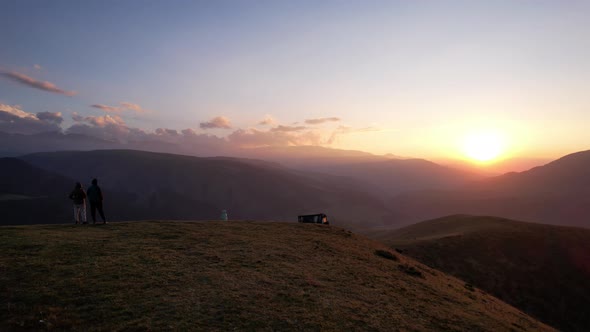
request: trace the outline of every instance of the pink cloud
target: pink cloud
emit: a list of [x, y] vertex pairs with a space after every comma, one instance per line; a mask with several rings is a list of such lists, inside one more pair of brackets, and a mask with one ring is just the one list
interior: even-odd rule
[[134, 103], [126, 102], [120, 102], [121, 106], [128, 110], [132, 110], [137, 112], [139, 113], [144, 111], [140, 105]]
[[30, 113], [22, 110], [20, 106], [16, 105], [10, 105], [0, 104], [0, 132], [26, 134], [32, 134], [44, 132], [57, 132], [61, 131], [61, 127], [59, 126], [63, 120], [62, 116], [60, 112], [40, 112], [36, 114]]
[[26, 112], [22, 110], [20, 105], [14, 105], [0, 104], [0, 110], [18, 117], [23, 118], [36, 118], [34, 114]]
[[270, 129], [271, 132], [296, 132], [301, 131], [307, 129], [307, 127], [303, 126], [288, 126], [280, 125], [276, 127]]
[[230, 143], [239, 147], [244, 147], [248, 148], [257, 147], [280, 146], [321, 145], [321, 134], [315, 131], [306, 131], [302, 132], [294, 131], [274, 131], [270, 130], [266, 131], [251, 128], [246, 130], [242, 129], [238, 129], [228, 136], [227, 138]]
[[337, 117], [327, 117], [325, 118], [320, 118], [310, 119], [306, 119], [305, 122], [307, 124], [312, 124], [312, 125], [325, 123], [328, 122], [339, 122], [341, 119]]
[[230, 120], [226, 117], [222, 116], [219, 116], [214, 118], [207, 122], [204, 122], [200, 123], [200, 128], [205, 129], [230, 129], [232, 128]]
[[54, 84], [50, 82], [44, 81], [39, 81], [35, 79], [20, 73], [14, 72], [1, 72], [0, 75], [1, 75], [11, 80], [30, 87], [46, 91], [60, 94], [68, 96], [73, 96], [78, 93], [74, 91], [67, 91], [59, 88]]
[[90, 107], [97, 108], [102, 110], [106, 112], [121, 112], [127, 110], [136, 111], [134, 112], [141, 113], [146, 111], [139, 105], [134, 103], [125, 102], [121, 102], [120, 105], [122, 106], [111, 106], [103, 104], [96, 104], [90, 105]]
[[34, 68], [37, 70], [41, 70], [42, 68], [42, 66], [38, 64], [34, 64]]
[[89, 106], [100, 109], [106, 112], [117, 112], [122, 110], [120, 107], [110, 106], [102, 104], [94, 104]]
[[367, 132], [374, 132], [381, 131], [381, 129], [375, 128], [373, 127], [355, 128], [347, 126], [340, 126], [334, 130], [331, 135], [326, 142], [326, 144], [332, 144], [336, 142], [339, 136], [349, 134]]
[[259, 122], [258, 121], [258, 125], [274, 125], [276, 124], [276, 120], [272, 117], [270, 115], [266, 115], [264, 119]]

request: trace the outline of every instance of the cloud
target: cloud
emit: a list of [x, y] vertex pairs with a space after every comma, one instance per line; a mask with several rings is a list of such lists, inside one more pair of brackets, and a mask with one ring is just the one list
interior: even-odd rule
[[18, 105], [10, 105], [0, 104], [0, 131], [6, 133], [33, 134], [47, 132], [60, 132], [61, 128], [59, 125], [63, 120], [60, 113], [42, 112], [35, 114], [23, 111]]
[[196, 131], [190, 128], [185, 129], [181, 130], [181, 133], [185, 136], [189, 137], [191, 136], [195, 136], [197, 135]]
[[221, 116], [219, 116], [214, 118], [207, 122], [204, 122], [200, 123], [200, 128], [203, 129], [216, 129], [214, 128], [223, 129], [231, 129], [232, 127], [230, 121], [227, 117]]
[[329, 145], [334, 143], [337, 141], [338, 137], [343, 135], [356, 133], [369, 132], [376, 132], [381, 131], [381, 129], [372, 127], [356, 128], [355, 128], [348, 126], [340, 126], [334, 130], [326, 142]]
[[303, 132], [295, 131], [290, 131], [270, 130], [266, 131], [253, 128], [245, 130], [243, 129], [238, 129], [228, 136], [227, 138], [230, 143], [239, 147], [253, 148], [254, 147], [285, 146], [314, 145], [319, 145], [321, 142], [321, 135], [315, 131], [307, 131]]
[[317, 125], [315, 124], [320, 124], [328, 122], [339, 122], [341, 119], [337, 117], [325, 117], [327, 118], [322, 118], [306, 119], [305, 122], [306, 124]]
[[117, 112], [122, 110], [120, 107], [110, 106], [102, 104], [94, 104], [89, 106], [100, 109], [107, 112]]
[[147, 134], [144, 130], [137, 128], [132, 128], [128, 127], [122, 118], [116, 115], [92, 116], [83, 117], [76, 113], [73, 113], [72, 118], [76, 123], [67, 129], [65, 133], [74, 134], [80, 134], [95, 137], [106, 140], [124, 142], [147, 140]]
[[296, 132], [301, 131], [307, 129], [307, 127], [303, 126], [288, 126], [280, 125], [276, 127], [270, 129], [271, 132]]
[[76, 112], [75, 111], [72, 115], [72, 119], [76, 122], [80, 122], [84, 121], [84, 117], [80, 115]]
[[177, 136], [179, 135], [177, 130], [173, 129], [161, 128], [157, 128], [155, 131], [156, 134], [159, 135]]
[[14, 105], [0, 104], [0, 110], [18, 117], [23, 118], [37, 118], [34, 114], [26, 112], [22, 110], [20, 105]]
[[57, 124], [61, 124], [63, 121], [62, 113], [60, 112], [38, 112], [36, 115], [37, 118], [42, 121], [52, 122]]
[[103, 104], [96, 104], [90, 105], [90, 107], [97, 108], [102, 110], [106, 112], [121, 112], [127, 110], [136, 111], [134, 112], [141, 113], [146, 111], [139, 105], [134, 103], [125, 102], [121, 102], [120, 105], [122, 106], [111, 106]]
[[50, 82], [44, 81], [39, 81], [35, 79], [20, 73], [14, 72], [0, 72], [0, 75], [18, 83], [34, 88], [50, 92], [64, 95], [68, 96], [72, 96], [78, 93], [74, 91], [67, 91], [59, 88], [54, 84]]
[[126, 102], [120, 102], [121, 106], [128, 110], [132, 110], [137, 112], [140, 113], [146, 111], [139, 105], [134, 103]]
[[277, 123], [275, 119], [269, 115], [266, 115], [264, 119], [259, 122], [258, 121], [258, 125], [275, 125]]
[[41, 70], [42, 68], [42, 66], [38, 64], [34, 64], [34, 66], [33, 67], [37, 70]]

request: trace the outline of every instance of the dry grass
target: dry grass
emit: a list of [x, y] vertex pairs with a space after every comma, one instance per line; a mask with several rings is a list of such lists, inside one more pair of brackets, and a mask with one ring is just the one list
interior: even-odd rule
[[404, 256], [394, 254], [398, 261], [376, 255], [376, 250], [386, 250], [385, 246], [341, 229], [319, 225], [249, 222], [135, 222], [83, 227], [63, 226], [0, 227], [0, 330], [177, 330], [315, 330], [422, 331], [426, 330], [473, 331], [551, 330], [544, 325], [481, 291], [464, 289], [465, 283], [424, 266]]
[[564, 331], [590, 331], [590, 317], [587, 312], [590, 307], [590, 230], [586, 229], [528, 223], [493, 217], [472, 216], [462, 215], [445, 217], [409, 226], [392, 232], [374, 233], [373, 237], [436, 269], [443, 271], [466, 281], [465, 289], [471, 289], [475, 286], [482, 289], [544, 322]]

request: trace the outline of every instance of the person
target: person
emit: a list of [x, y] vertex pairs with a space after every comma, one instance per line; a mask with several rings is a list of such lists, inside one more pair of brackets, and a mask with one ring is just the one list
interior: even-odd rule
[[103, 208], [103, 197], [102, 192], [100, 188], [97, 183], [97, 179], [96, 178], [92, 180], [92, 185], [88, 188], [87, 192], [88, 198], [90, 205], [91, 215], [94, 225], [96, 222], [96, 209], [102, 219], [104, 225], [107, 223], [104, 213]]
[[82, 187], [81, 183], [77, 182], [73, 191], [70, 193], [69, 198], [73, 200], [74, 206], [74, 216], [75, 224], [79, 224], [81, 220], [83, 224], [87, 224], [86, 213], [85, 201], [87, 196]]
[[224, 210], [226, 209], [222, 210], [221, 216], [221, 220], [223, 221], [227, 221], [228, 219], [228, 215], [226, 210]]

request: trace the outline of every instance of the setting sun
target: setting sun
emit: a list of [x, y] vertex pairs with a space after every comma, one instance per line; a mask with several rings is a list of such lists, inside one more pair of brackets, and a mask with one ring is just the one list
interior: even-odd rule
[[503, 154], [505, 150], [505, 139], [499, 134], [495, 132], [479, 132], [475, 133], [471, 133], [464, 138], [463, 149], [464, 154], [469, 158], [478, 162], [489, 162], [495, 160]]

